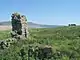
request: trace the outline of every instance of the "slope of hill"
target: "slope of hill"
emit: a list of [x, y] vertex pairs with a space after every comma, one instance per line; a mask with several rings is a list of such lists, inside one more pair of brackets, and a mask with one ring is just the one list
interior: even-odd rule
[[[37, 24], [32, 22], [28, 22], [28, 26], [31, 28], [52, 28], [59, 27], [59, 25], [47, 25]], [[5, 22], [0, 22], [0, 25], [11, 25], [11, 22], [9, 21]]]
[[[34, 45], [41, 44], [44, 46], [45, 45], [51, 45], [53, 48], [53, 53], [54, 51], [53, 55], [54, 53], [53, 58], [52, 60], [80, 60], [80, 26], [76, 26], [78, 27], [66, 27], [52, 28], [45, 28], [31, 29], [29, 30], [30, 34], [29, 38], [25, 40], [21, 41], [20, 39], [17, 43], [11, 45], [9, 49], [6, 49], [2, 50], [4, 51], [0, 50], [0, 60], [20, 60], [22, 57], [18, 54], [20, 53], [20, 49], [24, 47], [24, 51], [26, 54], [26, 55], [24, 54], [25, 60], [27, 60], [27, 54], [28, 45], [30, 44]], [[10, 31], [2, 31], [4, 32], [0, 32], [0, 39], [5, 39], [10, 37], [9, 32]], [[30, 59], [33, 60], [35, 59]]]
[[7, 22], [0, 22], [0, 25], [11, 25], [11, 22], [9, 21], [5, 21]]

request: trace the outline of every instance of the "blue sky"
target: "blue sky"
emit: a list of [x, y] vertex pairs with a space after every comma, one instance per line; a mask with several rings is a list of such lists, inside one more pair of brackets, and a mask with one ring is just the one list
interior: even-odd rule
[[29, 22], [32, 22], [41, 24], [56, 25], [66, 25], [70, 23], [73, 23], [80, 24], [80, 0], [0, 0], [0, 21], [10, 21], [11, 18], [11, 14], [14, 12], [20, 12], [22, 14], [26, 15]]

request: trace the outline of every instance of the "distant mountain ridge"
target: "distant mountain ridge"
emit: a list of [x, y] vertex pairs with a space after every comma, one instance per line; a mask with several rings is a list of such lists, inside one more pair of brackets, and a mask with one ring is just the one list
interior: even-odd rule
[[[59, 25], [49, 25], [37, 24], [32, 22], [28, 22], [28, 26], [31, 28], [52, 28], [59, 27]], [[5, 21], [7, 22], [0, 22], [0, 25], [11, 25], [11, 22], [9, 21]]]

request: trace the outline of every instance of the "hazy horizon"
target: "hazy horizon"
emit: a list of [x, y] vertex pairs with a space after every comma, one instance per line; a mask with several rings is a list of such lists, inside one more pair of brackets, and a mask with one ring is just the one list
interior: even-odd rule
[[28, 22], [31, 22], [40, 24], [55, 25], [66, 25], [72, 23], [74, 23], [80, 25], [80, 2], [79, 4], [80, 0], [16, 0], [18, 1], [14, 0], [1, 0], [0, 3], [0, 8], [1, 6], [0, 13], [0, 22], [5, 21], [10, 21], [11, 17], [11, 14], [14, 12], [20, 12], [22, 14], [26, 15], [26, 16], [28, 20]]

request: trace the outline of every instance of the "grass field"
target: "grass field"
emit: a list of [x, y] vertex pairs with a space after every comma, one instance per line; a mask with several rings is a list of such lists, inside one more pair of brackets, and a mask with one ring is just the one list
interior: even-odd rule
[[[55, 59], [53, 60], [80, 60], [80, 26], [76, 26], [78, 27], [66, 27], [52, 28], [40, 28], [36, 29], [38, 28], [34, 29], [29, 29], [30, 35], [28, 39], [21, 41], [18, 42], [12, 45], [11, 45], [9, 49], [1, 50], [0, 51], [0, 60], [3, 60], [1, 59], [6, 60], [21, 60], [21, 57], [17, 54], [19, 53], [21, 48], [24, 46], [25, 48], [26, 56], [25, 54], [25, 59], [27, 59], [27, 48], [29, 44], [33, 44], [34, 45], [38, 44], [47, 45], [51, 45], [53, 48], [54, 54], [55, 52], [54, 57]], [[9, 32], [11, 31], [0, 31], [0, 40], [2, 40], [6, 39], [10, 37]], [[56, 54], [59, 53], [61, 54]]]

